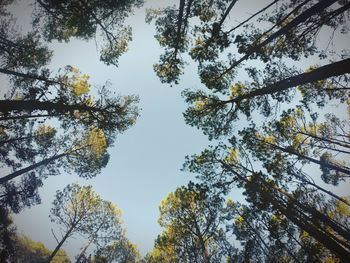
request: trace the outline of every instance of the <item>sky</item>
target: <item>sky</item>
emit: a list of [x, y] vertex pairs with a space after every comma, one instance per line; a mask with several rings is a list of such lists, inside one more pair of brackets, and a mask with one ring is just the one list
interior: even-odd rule
[[[137, 245], [143, 255], [150, 251], [153, 246], [155, 239], [161, 230], [157, 222], [159, 215], [158, 206], [161, 200], [166, 197], [167, 193], [174, 191], [178, 186], [186, 184], [190, 180], [194, 180], [194, 175], [180, 171], [186, 155], [198, 153], [212, 143], [198, 130], [185, 124], [182, 112], [187, 108], [180, 93], [186, 88], [196, 89], [202, 87], [197, 75], [196, 66], [191, 63], [187, 65], [185, 73], [182, 77], [179, 85], [170, 86], [161, 83], [153, 70], [153, 64], [157, 62], [162, 51], [154, 37], [155, 29], [153, 24], [149, 25], [145, 23], [145, 8], [175, 4], [179, 1], [162, 1], [150, 0], [126, 21], [133, 27], [133, 40], [129, 46], [129, 51], [120, 58], [118, 68], [104, 65], [99, 59], [99, 54], [94, 40], [87, 42], [73, 39], [68, 43], [53, 42], [49, 47], [55, 52], [50, 67], [54, 71], [67, 65], [78, 67], [82, 72], [90, 75], [92, 83], [96, 85], [102, 84], [107, 80], [112, 83], [113, 90], [122, 95], [137, 94], [140, 98], [140, 116], [135, 125], [119, 136], [113, 147], [109, 149], [110, 160], [107, 166], [97, 177], [87, 180], [79, 178], [74, 175], [63, 174], [46, 179], [40, 193], [42, 200], [42, 204], [26, 209], [14, 218], [19, 232], [27, 235], [35, 240], [44, 242], [47, 247], [53, 249], [56, 243], [51, 233], [51, 228], [58, 234], [58, 229], [48, 218], [50, 208], [56, 191], [61, 190], [69, 183], [78, 182], [83, 185], [92, 185], [94, 190], [101, 195], [103, 199], [114, 202], [122, 211], [122, 218], [127, 231], [128, 238]], [[254, 1], [249, 1], [240, 5], [241, 12], [237, 12], [231, 17], [231, 21], [239, 21], [261, 7]], [[79, 248], [83, 245], [80, 238], [71, 238], [63, 247], [72, 258], [79, 252]], [[25, 7], [26, 3], [17, 1], [18, 5], [12, 10], [22, 24], [26, 24], [27, 15]], [[269, 1], [263, 1], [262, 6]]]

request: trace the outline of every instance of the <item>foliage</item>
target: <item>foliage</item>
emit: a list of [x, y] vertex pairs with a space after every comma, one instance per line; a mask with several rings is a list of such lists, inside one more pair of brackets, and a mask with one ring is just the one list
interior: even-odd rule
[[[43, 243], [34, 241], [30, 239], [30, 238], [26, 236], [21, 235], [16, 238], [16, 252], [14, 257], [16, 258], [17, 262], [40, 263], [45, 263], [52, 252], [51, 250], [47, 249]], [[59, 250], [51, 262], [54, 263], [69, 263], [71, 262], [69, 258], [64, 250]]]
[[55, 39], [62, 41], [68, 41], [73, 37], [85, 40], [88, 40], [100, 35], [105, 43], [101, 49], [101, 60], [108, 65], [111, 64], [117, 66], [119, 57], [126, 52], [128, 43], [131, 39], [131, 27], [124, 25], [124, 21], [135, 8], [139, 7], [143, 4], [143, 0], [121, 1], [110, 0], [101, 2], [96, 0], [92, 1], [59, 1], [37, 0], [36, 5], [34, 25], [39, 27], [43, 33], [46, 40], [51, 41]]
[[192, 183], [187, 186], [178, 187], [174, 193], [169, 193], [167, 197], [162, 201], [159, 208], [160, 212], [159, 224], [165, 229], [158, 237], [153, 250], [148, 256], [148, 262], [218, 262], [234, 253], [234, 249], [226, 236], [225, 223], [230, 214], [231, 206], [229, 202], [226, 207], [223, 204], [223, 199], [217, 194], [210, 192], [208, 188]]
[[121, 223], [121, 212], [113, 203], [102, 200], [100, 196], [93, 191], [91, 186], [80, 186], [77, 184], [70, 184], [63, 189], [63, 191], [57, 191], [50, 216], [51, 221], [58, 224], [63, 232], [62, 239], [59, 241], [57, 246], [50, 256], [51, 260], [67, 239], [74, 235], [78, 234], [86, 238], [88, 242], [81, 254], [84, 253], [90, 244], [94, 244], [98, 247], [105, 247], [109, 242], [119, 240], [123, 237]]

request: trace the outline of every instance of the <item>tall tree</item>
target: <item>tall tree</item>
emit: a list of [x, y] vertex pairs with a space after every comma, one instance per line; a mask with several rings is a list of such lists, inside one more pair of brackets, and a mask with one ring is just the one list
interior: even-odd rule
[[[122, 132], [135, 123], [138, 112], [136, 105], [138, 98], [134, 96], [114, 96], [106, 85], [98, 90], [98, 100], [88, 94], [91, 88], [88, 75], [80, 73], [78, 69], [67, 66], [64, 72], [56, 77], [50, 77], [50, 72], [44, 71], [40, 75], [33, 73], [25, 73], [1, 67], [0, 71], [16, 79], [16, 83], [21, 85], [14, 85], [14, 93], [16, 97], [1, 101], [0, 112], [1, 131], [0, 152], [0, 158], [3, 162], [3, 167], [9, 168], [9, 174], [0, 178], [2, 201], [17, 211], [27, 204], [34, 204], [41, 201], [37, 194], [37, 187], [42, 185], [41, 180], [48, 175], [58, 173], [58, 166], [62, 167], [68, 172], [74, 171], [86, 178], [94, 176], [108, 163], [108, 157], [107, 148], [112, 145], [118, 132]], [[8, 181], [25, 174], [26, 181], [22, 179], [22, 183]], [[88, 130], [87, 136], [78, 137], [82, 130]], [[47, 126], [47, 122], [56, 123], [55, 127]], [[51, 122], [54, 118], [57, 122]]]
[[229, 217], [230, 211], [230, 204], [223, 206], [223, 199], [208, 189], [198, 184], [191, 183], [187, 186], [178, 187], [175, 192], [170, 194], [161, 202], [159, 223], [165, 229], [157, 238], [154, 249], [150, 255], [150, 262], [218, 262], [232, 253], [234, 249], [230, 244], [226, 235], [225, 224], [226, 217]]
[[124, 25], [125, 19], [132, 13], [134, 9], [141, 6], [143, 2], [142, 0], [122, 1], [110, 0], [101, 2], [96, 0], [92, 1], [81, 0], [69, 1], [59, 1], [35, 0], [34, 25], [40, 26], [45, 38], [49, 41], [56, 39], [60, 41], [68, 41], [73, 37], [79, 38], [84, 40], [88, 40], [101, 35], [105, 43], [100, 52], [100, 58], [104, 63], [109, 64], [118, 65], [118, 58], [128, 50], [128, 43], [131, 39], [131, 27]]
[[105, 244], [113, 240], [119, 240], [122, 236], [122, 228], [120, 219], [121, 213], [119, 209], [112, 203], [101, 199], [100, 196], [93, 191], [91, 186], [80, 186], [77, 184], [72, 184], [67, 186], [61, 191], [57, 191], [55, 200], [53, 201], [53, 205], [50, 216], [51, 221], [57, 223], [61, 227], [63, 232], [61, 240], [57, 240], [58, 244], [54, 250], [48, 258], [48, 262], [50, 262], [68, 238], [76, 234], [79, 234], [87, 238], [88, 242], [91, 243], [102, 242], [99, 244]]
[[[203, 180], [210, 187], [221, 191], [227, 193], [232, 187], [237, 186], [243, 189], [247, 201], [252, 204], [257, 211], [265, 211], [269, 213], [279, 213], [286, 217], [290, 222], [300, 229], [307, 232], [310, 236], [319, 242], [340, 259], [347, 258], [349, 254], [349, 247], [346, 241], [350, 233], [350, 229], [341, 220], [337, 221], [334, 217], [330, 216], [330, 212], [327, 204], [324, 200], [325, 196], [321, 193], [316, 195], [306, 187], [298, 188], [293, 188], [280, 178], [273, 177], [261, 170], [255, 168], [251, 159], [244, 151], [244, 147], [240, 148], [241, 151], [232, 148], [228, 150], [223, 146], [210, 150], [206, 150], [201, 155], [195, 156], [187, 161], [186, 166], [189, 170], [198, 174], [199, 179]], [[346, 206], [343, 202], [339, 202]]]

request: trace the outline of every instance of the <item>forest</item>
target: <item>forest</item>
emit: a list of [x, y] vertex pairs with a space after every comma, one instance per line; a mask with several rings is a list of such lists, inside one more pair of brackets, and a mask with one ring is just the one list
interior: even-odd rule
[[249, 263], [298, 263], [309, 262], [342, 263], [350, 262], [350, 10], [350, 0], [168, 0], [164, 1], [144, 0], [0, 0], [0, 263]]

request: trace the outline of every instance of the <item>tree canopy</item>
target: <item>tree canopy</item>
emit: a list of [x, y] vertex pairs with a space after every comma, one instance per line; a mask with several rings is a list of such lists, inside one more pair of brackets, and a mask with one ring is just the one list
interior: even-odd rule
[[[350, 94], [349, 90], [350, 62], [349, 49], [340, 39], [348, 39], [350, 11], [350, 2], [342, 0], [274, 0], [258, 2], [251, 6], [244, 0], [178, 0], [175, 5], [161, 4], [146, 11], [145, 22], [154, 26], [155, 38], [162, 49], [153, 69], [162, 84], [178, 85], [187, 108], [183, 111], [184, 123], [201, 130], [211, 144], [199, 153], [186, 156], [182, 170], [196, 175], [187, 185], [179, 186], [159, 203], [159, 224], [161, 229], [151, 250], [143, 258], [135, 244], [130, 241], [121, 220], [121, 210], [113, 203], [105, 200], [91, 187], [72, 182], [56, 192], [49, 217], [56, 226], [51, 232], [58, 245], [51, 251], [45, 245], [17, 232], [11, 215], [42, 202], [39, 190], [48, 176], [65, 173], [88, 179], [95, 177], [115, 158], [112, 149], [119, 135], [135, 124], [139, 116], [138, 95], [120, 95], [112, 83], [92, 84], [90, 75], [71, 65], [60, 65], [61, 69], [53, 71], [50, 62], [54, 55], [52, 42], [87, 41], [95, 40], [103, 64], [118, 66], [121, 55], [127, 52], [132, 36], [130, 15], [144, 4], [143, 0], [117, 1], [75, 0], [69, 1], [31, 0], [31, 23], [25, 31], [20, 28], [10, 7], [16, 4], [13, 0], [0, 1], [0, 71], [4, 88], [0, 100], [0, 194], [0, 262], [72, 262], [62, 249], [72, 237], [78, 237], [79, 247], [74, 259], [78, 263], [238, 262], [296, 262], [347, 262], [350, 257], [350, 196], [340, 192], [350, 181], [350, 156]], [[182, 74], [199, 80], [197, 86], [182, 87]], [[132, 61], [133, 66], [125, 78], [139, 78], [136, 66], [140, 61]], [[197, 76], [187, 69], [197, 66]], [[143, 165], [130, 156], [134, 165]], [[166, 134], [168, 140], [175, 140], [171, 134]], [[113, 181], [105, 184], [112, 189]]]

